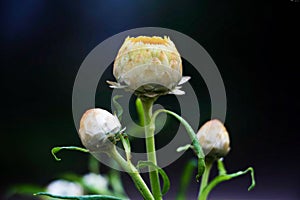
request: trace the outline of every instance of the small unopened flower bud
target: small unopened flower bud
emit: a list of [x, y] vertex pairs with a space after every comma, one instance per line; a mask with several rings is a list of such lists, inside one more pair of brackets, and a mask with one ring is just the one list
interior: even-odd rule
[[197, 134], [197, 137], [202, 148], [207, 158], [210, 158], [215, 159], [223, 157], [229, 152], [230, 148], [229, 144], [230, 142], [228, 133], [223, 123], [216, 119], [207, 122], [200, 128]]
[[175, 89], [182, 77], [182, 60], [174, 44], [169, 37], [150, 37], [141, 36], [137, 37], [127, 37], [120, 49], [114, 63], [113, 73], [119, 84], [125, 86], [130, 90], [134, 91], [138, 95], [153, 97], [159, 95], [166, 94]]
[[114, 138], [115, 134], [121, 130], [121, 125], [117, 117], [113, 115], [107, 111], [99, 108], [94, 108], [96, 109], [91, 109], [85, 112], [81, 119], [80, 124], [79, 135], [82, 142], [85, 147], [92, 152], [99, 152], [103, 151], [104, 152], [111, 148], [114, 144], [109, 140]]
[[56, 180], [52, 182], [47, 186], [46, 191], [51, 194], [55, 195], [72, 196], [79, 196], [84, 194], [83, 189], [79, 184], [72, 182], [64, 180]]

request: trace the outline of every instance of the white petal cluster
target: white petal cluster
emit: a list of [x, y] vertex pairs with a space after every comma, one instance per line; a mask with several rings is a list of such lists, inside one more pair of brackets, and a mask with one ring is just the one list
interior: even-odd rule
[[83, 195], [84, 191], [82, 187], [79, 184], [72, 182], [64, 180], [56, 180], [52, 182], [47, 186], [46, 191], [51, 194], [57, 195], [70, 196], [78, 196]]
[[127, 38], [121, 47], [115, 60], [113, 73], [118, 82], [122, 85], [126, 85], [129, 89], [134, 91], [139, 94], [142, 94], [146, 96], [154, 96], [158, 94], [168, 93], [174, 89], [180, 81], [182, 77], [182, 60], [174, 44], [169, 37], [150, 37], [140, 36], [135, 38], [131, 37]]
[[80, 124], [79, 135], [82, 142], [85, 147], [89, 150], [93, 152], [94, 151], [98, 152], [99, 151], [104, 151], [111, 147], [112, 143], [109, 140], [110, 137], [112, 137], [121, 130], [121, 125], [117, 117], [113, 115], [107, 111], [99, 108], [94, 108], [96, 109], [91, 109], [85, 112], [81, 119]]
[[108, 190], [108, 180], [103, 176], [99, 174], [90, 173], [85, 175], [84, 175], [82, 180], [84, 185], [96, 192], [100, 193], [104, 191]]
[[230, 149], [230, 145], [229, 147], [230, 142], [228, 133], [223, 123], [218, 120], [214, 119], [207, 122], [200, 128], [197, 134], [197, 137], [202, 148], [204, 152], [207, 157], [218, 158], [225, 156], [229, 151]]

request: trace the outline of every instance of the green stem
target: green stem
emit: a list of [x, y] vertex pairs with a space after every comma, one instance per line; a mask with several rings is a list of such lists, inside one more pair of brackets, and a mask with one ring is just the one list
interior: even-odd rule
[[186, 198], [186, 192], [189, 186], [189, 182], [190, 183], [193, 176], [194, 170], [197, 166], [197, 161], [193, 159], [192, 159], [185, 165], [180, 182], [179, 190], [177, 195], [176, 200], [185, 200]]
[[[150, 161], [154, 164], [157, 165], [156, 153], [155, 148], [155, 144], [154, 133], [155, 127], [150, 125], [152, 114], [152, 108], [153, 104], [156, 99], [152, 99], [148, 98], [146, 99], [142, 99], [142, 103], [144, 112], [144, 122], [146, 141], [146, 147], [148, 159]], [[149, 167], [149, 174], [151, 187], [153, 195], [156, 200], [158, 200], [162, 199], [161, 189], [160, 188], [159, 175], [157, 169], [155, 169], [151, 167]]]
[[206, 167], [202, 177], [199, 191], [198, 200], [205, 200], [207, 199], [207, 195], [204, 195], [203, 192], [205, 187], [207, 186], [210, 172], [213, 162], [206, 162]]
[[[218, 176], [213, 179], [203, 190], [201, 195], [202, 197], [202, 199], [206, 199], [213, 188], [215, 187], [222, 182], [227, 181], [231, 179], [245, 174], [249, 172], [251, 173], [252, 183], [248, 189], [248, 191], [249, 191], [255, 187], [254, 171], [252, 167], [249, 167], [249, 168], [243, 171], [239, 171], [235, 173], [231, 174], [224, 174], [224, 173], [226, 170], [221, 171]], [[221, 169], [223, 166], [222, 165], [221, 163]], [[223, 161], [218, 161], [221, 162]], [[220, 165], [218, 166], [220, 167]], [[218, 169], [220, 170], [220, 168]]]
[[150, 191], [148, 187], [140, 175], [138, 171], [131, 162], [127, 162], [117, 151], [114, 147], [110, 153], [109, 155], [130, 175], [135, 184], [135, 185], [142, 195], [144, 199], [149, 200], [154, 200], [154, 198]]
[[144, 120], [145, 122], [144, 117], [143, 105], [142, 102], [140, 98], [137, 98], [136, 101], [136, 107], [138, 115], [139, 120], [139, 124], [140, 126], [144, 126], [145, 125]]
[[177, 119], [183, 124], [186, 129], [186, 130], [192, 141], [193, 147], [196, 154], [198, 158], [198, 173], [196, 177], [196, 178], [198, 182], [199, 177], [202, 176], [203, 173], [205, 169], [205, 163], [204, 159], [205, 155], [204, 154], [201, 146], [194, 131], [187, 121], [182, 118], [182, 117], [171, 111], [163, 109], [158, 109], [160, 110], [155, 111], [154, 115], [153, 113], [151, 124], [155, 125], [155, 120], [158, 115], [163, 112], [167, 113], [173, 116]]

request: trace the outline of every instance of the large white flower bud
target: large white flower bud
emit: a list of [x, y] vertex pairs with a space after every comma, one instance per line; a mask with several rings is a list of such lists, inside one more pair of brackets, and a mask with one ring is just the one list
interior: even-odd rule
[[206, 156], [207, 157], [215, 159], [218, 158], [223, 157], [229, 152], [230, 148], [229, 144], [230, 142], [228, 133], [223, 123], [216, 119], [207, 122], [200, 128], [197, 134], [197, 137], [202, 148]]
[[163, 94], [166, 94], [175, 89], [182, 77], [182, 60], [174, 44], [169, 37], [150, 37], [141, 36], [137, 37], [127, 37], [119, 51], [114, 63], [113, 73], [119, 84], [125, 86], [139, 95], [147, 96], [151, 97]]
[[121, 130], [121, 125], [117, 117], [113, 115], [107, 111], [99, 108], [94, 108], [96, 109], [91, 109], [85, 112], [81, 119], [80, 124], [79, 135], [82, 142], [85, 147], [92, 152], [96, 152], [105, 151], [109, 149], [109, 148], [113, 146], [109, 139], [113, 138], [115, 134]]

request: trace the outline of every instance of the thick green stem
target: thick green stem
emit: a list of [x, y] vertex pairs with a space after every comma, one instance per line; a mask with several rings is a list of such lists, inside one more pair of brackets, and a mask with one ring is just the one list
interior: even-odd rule
[[113, 149], [109, 155], [130, 175], [135, 184], [135, 185], [142, 195], [144, 199], [149, 200], [154, 200], [154, 198], [150, 191], [148, 187], [140, 175], [138, 171], [131, 163], [126, 161], [117, 151], [114, 147]]
[[[152, 162], [153, 164], [157, 165], [156, 153], [155, 148], [155, 142], [154, 135], [155, 127], [151, 126], [150, 125], [152, 114], [152, 107], [155, 100], [156, 99], [152, 99], [148, 98], [146, 99], [142, 99], [143, 108], [144, 112], [144, 122], [146, 141], [146, 147], [148, 158], [148, 160]], [[157, 170], [151, 167], [149, 167], [149, 174], [151, 187], [153, 195], [156, 200], [158, 200], [162, 199], [161, 189], [160, 188], [159, 175]]]
[[205, 200], [207, 199], [207, 195], [204, 195], [203, 192], [204, 189], [207, 185], [209, 177], [210, 172], [213, 162], [206, 162], [206, 167], [204, 172], [202, 176], [200, 187], [199, 191], [198, 200]]

